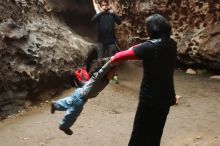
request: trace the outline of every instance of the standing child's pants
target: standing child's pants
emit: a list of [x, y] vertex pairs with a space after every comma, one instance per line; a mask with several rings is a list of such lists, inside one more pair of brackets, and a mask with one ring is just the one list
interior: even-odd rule
[[113, 42], [113, 44], [107, 44], [97, 43], [97, 50], [98, 58], [110, 57], [114, 55], [116, 52], [116, 46]]
[[83, 96], [82, 95], [82, 88], [77, 88], [74, 93], [70, 96], [68, 96], [55, 102], [54, 105], [55, 109], [59, 111], [66, 111], [65, 115], [61, 121], [60, 123], [60, 127], [64, 129], [67, 129], [71, 127], [74, 123], [81, 112], [86, 101], [85, 101]]

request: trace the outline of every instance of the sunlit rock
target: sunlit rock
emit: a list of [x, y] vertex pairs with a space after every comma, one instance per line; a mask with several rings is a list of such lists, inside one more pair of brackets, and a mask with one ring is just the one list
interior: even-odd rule
[[216, 79], [220, 80], [220, 75], [216, 75], [209, 77], [212, 79]]

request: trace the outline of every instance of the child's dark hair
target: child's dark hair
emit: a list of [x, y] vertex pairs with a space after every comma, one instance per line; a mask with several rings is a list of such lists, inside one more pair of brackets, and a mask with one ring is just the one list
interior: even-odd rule
[[101, 5], [102, 2], [106, 2], [105, 3], [109, 4], [108, 0], [98, 0], [98, 4]]

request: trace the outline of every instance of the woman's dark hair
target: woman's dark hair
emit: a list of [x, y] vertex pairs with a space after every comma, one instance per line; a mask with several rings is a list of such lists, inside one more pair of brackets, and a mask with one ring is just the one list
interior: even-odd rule
[[147, 32], [150, 38], [155, 38], [166, 37], [170, 37], [171, 33], [171, 25], [169, 21], [165, 18], [162, 16], [158, 14], [154, 14], [146, 18], [145, 22], [147, 30]]

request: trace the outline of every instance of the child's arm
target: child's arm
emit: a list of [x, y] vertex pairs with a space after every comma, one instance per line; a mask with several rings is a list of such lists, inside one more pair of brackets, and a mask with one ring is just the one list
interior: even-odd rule
[[102, 13], [99, 13], [95, 14], [92, 18], [92, 22], [96, 23], [98, 20], [101, 14]]
[[110, 63], [111, 61], [110, 60], [100, 69], [99, 70], [96, 74], [95, 72], [94, 75], [93, 75], [95, 79], [96, 80], [101, 79], [109, 70], [110, 72], [110, 68], [111, 64]]
[[97, 23], [99, 21], [100, 17], [103, 13], [104, 13], [106, 12], [102, 11], [97, 13], [92, 17], [92, 22]]
[[89, 81], [87, 81], [83, 87], [84, 95], [87, 96], [88, 96], [88, 95], [93, 88], [93, 87], [100, 79], [104, 79], [103, 78], [108, 71], [110, 70], [110, 65], [111, 67], [110, 63], [110, 59], [99, 71], [94, 73], [92, 76]]
[[96, 0], [93, 0], [93, 5], [96, 12], [97, 13], [101, 12], [101, 10], [98, 3], [97, 4]]

